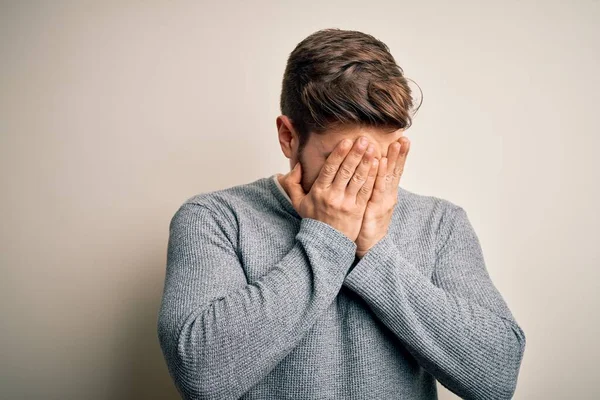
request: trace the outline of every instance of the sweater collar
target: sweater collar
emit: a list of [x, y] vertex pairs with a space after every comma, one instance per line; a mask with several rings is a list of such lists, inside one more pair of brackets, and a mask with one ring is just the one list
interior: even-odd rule
[[297, 218], [301, 218], [295, 209], [288, 194], [287, 194], [277, 178], [277, 176], [282, 174], [275, 173], [268, 180], [268, 184], [271, 191], [274, 195], [288, 212]]

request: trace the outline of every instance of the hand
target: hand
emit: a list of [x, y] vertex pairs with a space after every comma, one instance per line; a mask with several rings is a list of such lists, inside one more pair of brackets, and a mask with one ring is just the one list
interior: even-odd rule
[[358, 236], [356, 240], [357, 247], [356, 254], [358, 258], [362, 258], [368, 251], [372, 247], [387, 234], [392, 215], [397, 201], [398, 186], [403, 172], [405, 163], [410, 146], [410, 142], [407, 138], [403, 136], [389, 146], [387, 156], [382, 158], [380, 162], [372, 195], [367, 204], [365, 211], [361, 228]]
[[350, 240], [355, 241], [360, 230], [367, 203], [371, 195], [376, 175], [378, 160], [373, 157], [373, 146], [369, 145], [367, 150], [368, 139], [363, 145], [360, 140], [356, 140], [353, 147], [351, 139], [345, 139], [340, 142], [326, 160], [308, 194], [304, 193], [301, 183], [301, 166], [299, 162], [283, 179], [282, 185], [288, 194], [295, 209], [302, 218], [312, 218], [326, 223], [347, 236]]

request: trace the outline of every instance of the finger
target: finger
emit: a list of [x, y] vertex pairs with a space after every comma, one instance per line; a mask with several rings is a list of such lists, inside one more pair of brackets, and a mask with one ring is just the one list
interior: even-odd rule
[[371, 197], [379, 165], [379, 161], [377, 158], [373, 158], [371, 163], [371, 167], [369, 171], [367, 179], [365, 183], [359, 191], [357, 196], [356, 203], [364, 206], [368, 202]]
[[[332, 188], [342, 192], [345, 192], [349, 182], [353, 178], [356, 169], [362, 159], [368, 145], [368, 141], [366, 137], [361, 137], [357, 140], [356, 140], [352, 149], [345, 158], [338, 170], [332, 184]], [[364, 184], [364, 179], [362, 183]]]
[[349, 196], [356, 197], [358, 192], [365, 184], [372, 166], [374, 146], [371, 144], [369, 144], [363, 156], [346, 189], [346, 194]]
[[408, 153], [410, 149], [410, 140], [405, 137], [400, 139], [402, 146], [399, 153], [394, 169], [393, 174], [393, 188], [397, 189], [404, 171], [404, 169]]
[[374, 185], [372, 194], [370, 200], [376, 202], [383, 201], [385, 195], [387, 186], [386, 181], [387, 169], [388, 165], [388, 161], [387, 157], [382, 157], [379, 163], [379, 167]]
[[338, 143], [321, 168], [319, 173], [313, 185], [313, 186], [324, 189], [330, 187], [332, 184], [340, 166], [346, 157], [346, 156], [352, 147], [352, 139], [344, 139]]
[[388, 147], [388, 151], [387, 155], [388, 159], [387, 167], [386, 186], [388, 190], [392, 189], [394, 184], [395, 178], [396, 178], [394, 174], [396, 170], [396, 165], [399, 158], [399, 151], [401, 146], [399, 142], [395, 141]]

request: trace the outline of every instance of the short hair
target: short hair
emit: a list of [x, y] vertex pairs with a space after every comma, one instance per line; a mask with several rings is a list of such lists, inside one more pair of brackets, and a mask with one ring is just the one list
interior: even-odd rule
[[330, 28], [320, 30], [308, 36], [298, 44], [289, 56], [283, 78], [280, 102], [281, 113], [289, 117], [299, 136], [300, 152], [308, 140], [311, 133], [321, 134], [330, 129], [345, 125], [373, 126], [392, 131], [410, 128], [412, 119], [422, 102], [415, 108], [410, 87], [401, 67], [397, 65], [387, 45], [371, 35], [357, 31]]

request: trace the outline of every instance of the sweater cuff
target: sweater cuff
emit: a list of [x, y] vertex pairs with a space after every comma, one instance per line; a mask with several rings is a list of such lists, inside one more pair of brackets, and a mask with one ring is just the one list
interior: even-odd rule
[[400, 254], [397, 247], [393, 241], [391, 235], [387, 234], [364, 254], [346, 276], [344, 284], [350, 288], [354, 288], [373, 285], [377, 285], [377, 282], [381, 282], [382, 273], [378, 269], [386, 268], [389, 259], [393, 259], [400, 269], [410, 267], [409, 262], [403, 257]]
[[325, 222], [311, 218], [302, 218], [300, 224], [300, 228], [298, 233], [305, 243], [309, 244], [319, 249], [324, 257], [329, 261], [336, 264], [340, 264], [349, 267], [354, 260], [357, 247], [356, 243], [340, 231]]

